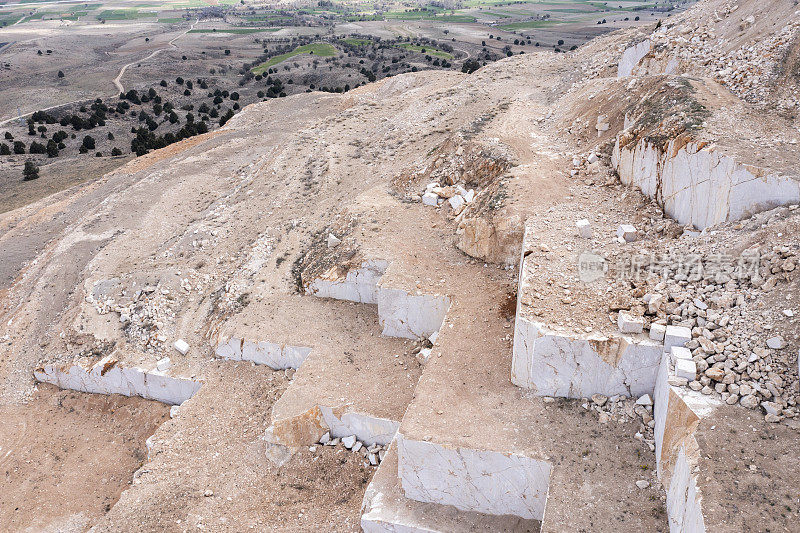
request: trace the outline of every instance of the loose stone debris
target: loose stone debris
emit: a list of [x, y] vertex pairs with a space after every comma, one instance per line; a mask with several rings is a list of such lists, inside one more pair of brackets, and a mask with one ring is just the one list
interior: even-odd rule
[[[180, 528], [222, 522], [237, 530], [283, 527], [296, 530], [353, 528], [358, 520], [365, 531], [543, 530], [548, 531], [707, 531], [755, 524], [771, 530], [789, 530], [798, 520], [796, 469], [784, 461], [797, 447], [800, 352], [798, 329], [800, 198], [797, 139], [796, 42], [799, 14], [790, 3], [707, 0], [658, 24], [608, 34], [570, 53], [511, 57], [470, 74], [440, 80], [420, 71], [338, 95], [311, 93], [248, 108], [217, 134], [161, 164], [155, 153], [92, 185], [104, 194], [44, 251], [29, 262], [9, 291], [1, 341], [16, 367], [7, 382], [24, 398], [23, 375], [83, 391], [142, 395], [172, 404], [170, 419], [148, 443], [150, 457], [104, 520], [105, 531], [131, 529], [172, 502]], [[293, 470], [299, 475], [270, 487], [287, 511], [265, 518], [241, 509], [240, 465], [280, 477]], [[304, 483], [312, 474], [340, 492], [363, 494], [363, 506], [318, 500]], [[75, 255], [86, 261], [68, 284], [56, 275], [66, 270], [55, 258]], [[47, 313], [48, 287], [64, 286], [65, 313]], [[265, 109], [291, 122], [292, 130], [263, 121]], [[60, 207], [46, 203], [30, 211], [43, 220]], [[218, 375], [228, 376], [214, 396], [204, 383]], [[157, 218], [168, 236], [143, 237]], [[186, 437], [194, 426], [205, 426], [208, 442]], [[7, 226], [26, 226], [26, 213], [14, 213]], [[353, 475], [345, 485], [338, 474], [344, 464]], [[124, 180], [147, 183], [147, 195]], [[164, 490], [167, 478], [182, 491]]]

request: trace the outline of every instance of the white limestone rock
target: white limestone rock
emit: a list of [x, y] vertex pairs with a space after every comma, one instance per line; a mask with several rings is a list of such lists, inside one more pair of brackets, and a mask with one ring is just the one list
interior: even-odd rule
[[676, 376], [680, 378], [684, 378], [690, 381], [696, 380], [697, 374], [697, 370], [695, 362], [691, 360], [682, 359], [678, 358], [675, 362], [675, 372]]
[[661, 324], [651, 324], [649, 332], [649, 338], [655, 341], [664, 342], [665, 338], [666, 330], [666, 326]]
[[636, 405], [648, 406], [652, 406], [653, 404], [652, 398], [649, 394], [645, 394], [645, 395], [640, 396], [635, 403], [636, 403]]
[[190, 347], [187, 342], [181, 339], [178, 339], [174, 344], [174, 349], [180, 353], [181, 355], [185, 355], [189, 351]]
[[422, 196], [422, 204], [430, 206], [437, 206], [439, 202], [439, 196], [433, 192], [429, 191]]
[[674, 364], [678, 359], [688, 360], [692, 360], [692, 355], [691, 351], [687, 348], [682, 346], [673, 346], [670, 350], [671, 359]]
[[591, 225], [588, 219], [581, 219], [576, 222], [576, 226], [578, 230], [578, 233], [581, 238], [588, 239], [592, 239], [592, 232]]
[[617, 233], [617, 237], [628, 243], [636, 241], [638, 237], [638, 233], [636, 229], [633, 225], [627, 224], [623, 224], [618, 227]]
[[780, 336], [775, 336], [770, 338], [766, 342], [767, 346], [771, 349], [779, 350], [784, 348], [785, 344], [783, 338]]
[[664, 342], [664, 351], [669, 352], [673, 346], [683, 346], [692, 339], [691, 329], [683, 326], [667, 326], [666, 328]]
[[619, 312], [618, 317], [618, 327], [621, 333], [638, 334], [643, 333], [644, 322], [644, 318], [630, 315], [624, 312]]
[[455, 195], [448, 199], [449, 204], [454, 211], [457, 211], [464, 207], [465, 203], [466, 203], [464, 199], [461, 195]]
[[631, 75], [634, 69], [651, 50], [651, 41], [647, 39], [631, 47], [627, 48], [623, 53], [618, 63], [617, 76], [620, 77], [626, 77]]

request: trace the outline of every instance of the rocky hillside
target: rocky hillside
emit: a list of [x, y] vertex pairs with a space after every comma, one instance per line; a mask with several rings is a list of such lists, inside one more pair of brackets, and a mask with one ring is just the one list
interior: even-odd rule
[[[669, 326], [688, 328], [686, 344], [695, 373], [669, 385], [732, 406], [797, 439], [798, 407], [800, 172], [798, 69], [800, 12], [790, 1], [704, 0], [688, 11], [647, 28], [609, 34], [567, 54], [537, 53], [509, 57], [469, 74], [442, 71], [402, 74], [341, 94], [307, 93], [249, 106], [220, 129], [144, 155], [106, 176], [0, 217], [0, 339], [0, 404], [23, 405], [35, 388], [34, 371], [44, 365], [105, 364], [152, 369], [206, 383], [155, 436], [157, 451], [111, 510], [86, 514], [98, 530], [159, 529], [162, 522], [213, 523], [230, 530], [279, 522], [286, 529], [357, 530], [360, 499], [372, 470], [354, 463], [343, 477], [315, 483], [320, 505], [294, 486], [336, 468], [330, 456], [316, 462], [306, 443], [289, 462], [266, 463], [263, 436], [273, 421], [269, 412], [304, 413], [315, 397], [356, 396], [342, 402], [396, 423], [403, 435], [424, 434], [460, 447], [482, 446], [451, 431], [466, 413], [485, 413], [487, 428], [502, 396], [510, 407], [526, 405], [525, 385], [509, 383], [514, 312], [565, 336], [617, 335], [628, 318], [652, 337]], [[425, 333], [419, 345], [379, 345], [367, 338], [381, 316], [323, 308], [310, 293], [329, 282], [356, 281], [361, 264], [378, 259], [373, 285], [413, 295], [437, 294], [450, 306], [439, 341]], [[254, 390], [261, 374], [223, 369], [215, 348], [232, 337], [308, 346], [332, 359], [280, 375], [280, 389]], [[593, 395], [573, 383], [576, 404], [563, 423], [588, 410], [604, 424], [625, 418], [620, 428], [652, 471], [661, 470], [661, 449], [652, 402], [626, 406], [625, 393]], [[669, 478], [649, 477], [634, 494], [640, 514], [614, 513], [611, 529], [664, 530], [671, 513]], [[596, 528], [604, 519], [601, 503], [575, 514], [553, 486], [548, 506], [553, 527]], [[241, 507], [246, 495], [221, 480], [228, 474], [286, 497], [281, 506]], [[497, 431], [497, 440], [522, 455], [529, 452], [510, 421]], [[586, 283], [579, 254], [590, 253], [605, 265], [601, 279]], [[768, 518], [777, 530], [797, 520], [797, 504], [775, 499], [792, 510]], [[235, 457], [215, 431], [218, 423], [228, 437], [247, 435]], [[508, 514], [445, 499], [439, 502], [477, 513]], [[517, 286], [519, 258], [537, 273]], [[548, 515], [518, 513], [547, 530]], [[326, 381], [326, 367], [349, 377], [346, 382]], [[464, 407], [445, 423], [453, 397]], [[439, 406], [420, 406], [425, 395], [440, 400]], [[353, 340], [332, 340], [352, 327]], [[204, 441], [186, 439], [195, 426]], [[414, 315], [399, 320], [413, 331]], [[251, 477], [261, 468], [269, 480]]]

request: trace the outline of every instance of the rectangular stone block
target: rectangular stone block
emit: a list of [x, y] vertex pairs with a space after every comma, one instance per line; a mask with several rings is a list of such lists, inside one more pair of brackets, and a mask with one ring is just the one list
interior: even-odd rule
[[536, 395], [575, 398], [587, 397], [594, 394], [630, 396], [638, 397], [644, 394], [652, 394], [663, 349], [661, 344], [649, 340], [620, 337], [610, 338], [599, 336], [569, 336], [549, 330], [542, 324], [518, 317], [515, 322], [512, 367], [512, 382], [518, 386], [531, 389]]
[[666, 326], [659, 324], [652, 324], [649, 331], [649, 339], [664, 343], [666, 331]]
[[397, 438], [400, 482], [406, 497], [419, 501], [453, 506], [463, 511], [474, 511], [496, 515], [512, 515], [528, 519], [542, 520], [546, 502], [551, 470], [551, 465], [547, 461], [511, 453], [454, 447], [432, 442], [407, 440], [399, 432]]
[[669, 352], [673, 346], [683, 346], [690, 341], [692, 337], [690, 328], [682, 326], [667, 326], [666, 328], [664, 342], [664, 351]]

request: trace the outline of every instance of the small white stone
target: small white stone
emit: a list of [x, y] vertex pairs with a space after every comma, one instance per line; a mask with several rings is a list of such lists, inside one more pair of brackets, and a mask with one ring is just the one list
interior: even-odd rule
[[158, 359], [156, 366], [157, 370], [162, 371], [162, 372], [168, 370], [171, 364], [170, 359], [169, 357], [165, 357], [159, 360]]
[[592, 238], [592, 231], [590, 222], [586, 219], [581, 219], [576, 222], [576, 226], [578, 230], [579, 235], [581, 238], [590, 239]]
[[334, 235], [333, 233], [329, 233], [327, 239], [327, 244], [328, 248], [334, 248], [340, 244], [341, 240]]
[[455, 195], [448, 199], [448, 201], [453, 210], [457, 210], [463, 207], [466, 203], [463, 197], [459, 195]]
[[669, 352], [673, 346], [683, 346], [692, 339], [691, 331], [688, 327], [680, 326], [667, 326], [665, 333], [664, 346], [665, 351]]
[[430, 191], [425, 193], [422, 197], [422, 204], [430, 206], [437, 206], [439, 199], [438, 195]]
[[319, 443], [324, 445], [328, 443], [331, 439], [330, 432], [326, 432], [319, 440]]
[[785, 344], [783, 338], [779, 336], [776, 336], [771, 338], [766, 341], [767, 346], [771, 349], [780, 349], [784, 348]]
[[665, 337], [666, 330], [666, 326], [661, 324], [652, 324], [650, 328], [649, 334], [649, 338], [656, 341], [663, 342]]
[[617, 237], [628, 243], [636, 241], [638, 237], [638, 233], [635, 227], [629, 224], [620, 225], [617, 231]]
[[688, 348], [680, 346], [673, 346], [670, 351], [671, 356], [673, 363], [680, 359], [687, 360], [692, 360], [692, 353]]
[[653, 402], [649, 394], [645, 394], [641, 396], [635, 401], [636, 405], [648, 406], [652, 406]]
[[368, 458], [370, 465], [375, 466], [378, 464], [378, 458], [376, 454], [374, 453], [369, 453]]
[[175, 418], [179, 413], [179, 407], [178, 405], [174, 405], [170, 407], [169, 415], [170, 413], [170, 418]]
[[352, 435], [342, 438], [342, 444], [343, 444], [345, 448], [349, 449], [353, 448], [356, 442], [356, 437], [355, 435]]
[[184, 355], [189, 351], [190, 347], [188, 343], [181, 339], [178, 339], [173, 345], [176, 351], [177, 351], [181, 354]]
[[644, 480], [640, 480], [636, 481], [636, 486], [640, 489], [645, 489], [649, 487], [650, 485], [650, 483], [648, 481]]
[[623, 312], [618, 313], [618, 328], [623, 333], [639, 334], [643, 332], [644, 320], [642, 317], [633, 316]]
[[363, 444], [359, 441], [357, 441], [352, 448], [352, 451], [357, 452], [363, 447]]

